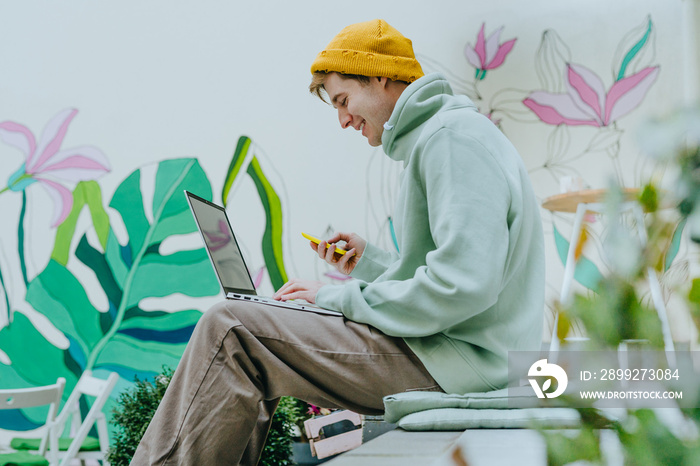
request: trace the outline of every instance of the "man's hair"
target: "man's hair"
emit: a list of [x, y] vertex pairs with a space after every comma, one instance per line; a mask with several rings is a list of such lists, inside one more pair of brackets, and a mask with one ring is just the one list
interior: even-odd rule
[[[312, 72], [312, 80], [309, 86], [309, 92], [316, 95], [321, 100], [325, 103], [330, 104], [324, 97], [324, 94], [327, 95], [324, 84], [327, 77], [330, 73], [321, 71]], [[366, 85], [370, 83], [370, 77], [356, 74], [349, 74], [337, 73], [344, 79], [353, 79], [358, 81], [362, 85]], [[401, 82], [407, 85], [411, 83], [404, 81], [396, 80], [397, 82]]]
[[[321, 100], [325, 103], [330, 104], [324, 97], [324, 94], [327, 94], [324, 87], [325, 81], [329, 73], [321, 71], [317, 71], [312, 74], [312, 80], [309, 86], [309, 92], [316, 95]], [[353, 74], [343, 74], [339, 73], [342, 78], [347, 79], [353, 79], [359, 81], [363, 85], [369, 84], [370, 78], [366, 76]]]

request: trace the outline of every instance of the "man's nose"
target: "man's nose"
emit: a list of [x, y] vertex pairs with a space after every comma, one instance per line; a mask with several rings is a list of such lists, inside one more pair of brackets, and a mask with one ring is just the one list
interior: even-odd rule
[[340, 124], [343, 129], [345, 129], [350, 126], [352, 122], [352, 118], [350, 114], [346, 111], [342, 109], [338, 109], [338, 116]]

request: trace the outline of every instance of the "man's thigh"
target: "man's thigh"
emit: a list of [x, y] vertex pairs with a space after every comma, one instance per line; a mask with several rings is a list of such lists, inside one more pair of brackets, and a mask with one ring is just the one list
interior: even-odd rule
[[391, 337], [368, 325], [354, 322], [339, 316], [332, 316], [253, 303], [227, 300], [212, 307], [203, 317], [209, 324], [235, 332], [263, 376], [266, 399], [274, 399], [280, 396], [293, 396], [324, 407], [342, 407], [369, 414], [383, 411], [382, 396], [409, 390], [441, 390], [420, 361], [401, 338]]

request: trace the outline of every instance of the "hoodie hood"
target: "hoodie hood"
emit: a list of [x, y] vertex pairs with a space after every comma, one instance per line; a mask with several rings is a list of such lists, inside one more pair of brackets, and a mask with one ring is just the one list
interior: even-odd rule
[[404, 162], [405, 166], [416, 141], [420, 135], [421, 131], [413, 131], [424, 124], [438, 112], [449, 107], [470, 107], [477, 110], [473, 102], [465, 96], [459, 96], [456, 100], [448, 82], [442, 74], [434, 73], [422, 77], [409, 85], [398, 99], [390, 118], [384, 125], [384, 131], [382, 135], [382, 145], [385, 152], [391, 159]]

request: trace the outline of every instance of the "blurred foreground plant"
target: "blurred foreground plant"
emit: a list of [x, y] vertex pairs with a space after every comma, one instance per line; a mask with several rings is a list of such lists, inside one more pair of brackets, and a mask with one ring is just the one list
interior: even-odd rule
[[[674, 183], [671, 192], [660, 191], [656, 182], [650, 182], [642, 189], [638, 201], [646, 214], [643, 219], [626, 216], [621, 187], [611, 186], [606, 201], [606, 218], [609, 223], [603, 247], [611, 271], [599, 285], [597, 294], [577, 295], [567, 305], [557, 304], [560, 314], [557, 334], [563, 342], [573, 322], [580, 322], [589, 338], [589, 348], [597, 350], [617, 350], [621, 343], [641, 340], [651, 349], [662, 349], [664, 345], [661, 322], [652, 305], [642, 298], [642, 290], [646, 290], [648, 274], [662, 274], [668, 270], [677, 250], [673, 245], [677, 245], [685, 225], [693, 242], [700, 243], [700, 110], [687, 110], [648, 124], [641, 133], [641, 145], [648, 154], [666, 167]], [[600, 426], [605, 425], [620, 442], [624, 465], [700, 465], [700, 409], [623, 409], [613, 417], [607, 412], [601, 411], [592, 406], [577, 409], [581, 415], [582, 427], [577, 433], [543, 433], [547, 442], [548, 465], [563, 465], [582, 460], [595, 464], [608, 464], [602, 440]], [[692, 285], [685, 283], [680, 287], [696, 326], [700, 328], [700, 278], [694, 278]], [[647, 243], [634, 234], [634, 222], [644, 221]], [[700, 394], [700, 382], [696, 380], [689, 398], [696, 399]], [[662, 207], [674, 206], [677, 215], [671, 219]]]

